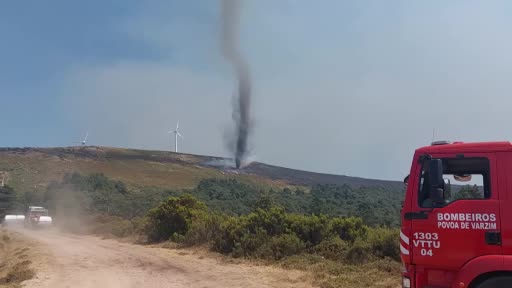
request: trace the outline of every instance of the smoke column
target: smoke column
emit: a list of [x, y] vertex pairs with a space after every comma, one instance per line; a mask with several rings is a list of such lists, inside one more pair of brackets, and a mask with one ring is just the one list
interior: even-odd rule
[[238, 92], [237, 99], [234, 106], [234, 119], [236, 127], [235, 135], [236, 139], [236, 147], [235, 155], [236, 167], [240, 168], [247, 154], [248, 138], [250, 130], [250, 122], [251, 86], [248, 65], [244, 61], [238, 47], [238, 32], [240, 13], [239, 0], [222, 0], [222, 40], [224, 57], [231, 62], [237, 75], [238, 81]]

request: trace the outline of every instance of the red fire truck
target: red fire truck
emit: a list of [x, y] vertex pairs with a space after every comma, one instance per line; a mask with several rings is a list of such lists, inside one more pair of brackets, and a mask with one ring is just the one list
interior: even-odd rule
[[456, 288], [499, 288], [512, 287], [512, 142], [467, 143], [442, 141], [416, 150], [413, 157], [410, 173], [406, 178], [406, 193], [401, 213], [400, 252], [403, 265], [402, 286], [409, 288], [445, 287]]

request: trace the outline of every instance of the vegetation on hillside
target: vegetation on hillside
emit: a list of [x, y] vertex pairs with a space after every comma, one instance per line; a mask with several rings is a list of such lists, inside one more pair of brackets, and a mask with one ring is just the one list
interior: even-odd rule
[[[40, 192], [53, 181], [60, 182], [65, 174], [76, 172], [86, 175], [93, 173], [102, 173], [108, 177], [123, 181], [127, 186], [136, 187], [154, 186], [161, 189], [167, 187], [174, 189], [185, 189], [195, 187], [200, 179], [215, 177], [222, 177], [222, 172], [218, 169], [211, 167], [203, 167], [196, 164], [200, 161], [196, 156], [171, 153], [164, 151], [147, 151], [102, 147], [74, 147], [70, 148], [16, 148], [10, 149], [0, 148], [0, 173], [4, 172], [7, 177], [7, 183], [18, 192], [33, 191]], [[258, 180], [263, 177], [251, 177], [251, 179]]]
[[14, 190], [10, 186], [4, 185], [6, 186], [0, 187], [0, 219], [3, 219], [6, 214], [13, 210], [16, 202], [16, 194]]
[[326, 279], [320, 281], [325, 288], [339, 280], [351, 287], [370, 286], [375, 279], [345, 278], [348, 272], [371, 270], [379, 277], [394, 279], [399, 273], [398, 229], [391, 227], [398, 224], [398, 206], [401, 200], [401, 193], [372, 188], [329, 185], [317, 185], [308, 190], [297, 189], [265, 190], [231, 179], [204, 179], [193, 189], [177, 191], [151, 188], [135, 189], [101, 174], [82, 175], [74, 173], [65, 175], [61, 182], [52, 182], [45, 191], [20, 193], [18, 199], [10, 198], [11, 207], [21, 207], [26, 204], [47, 206], [59, 226], [78, 232], [78, 228], [89, 227], [89, 232], [120, 237], [135, 235], [143, 236], [145, 242], [153, 243], [171, 241], [183, 246], [207, 246], [213, 251], [232, 257], [257, 259], [278, 263], [282, 266], [310, 270]]
[[282, 206], [286, 212], [302, 214], [322, 214], [330, 216], [346, 217], [357, 216], [362, 218], [368, 224], [374, 226], [379, 225], [397, 227], [399, 223], [399, 214], [401, 202], [403, 198], [401, 191], [391, 191], [378, 187], [361, 187], [354, 189], [347, 185], [315, 185], [308, 191], [298, 188], [294, 189], [286, 188], [279, 190], [262, 191], [233, 179], [207, 179], [201, 181], [196, 188], [187, 192], [205, 202], [207, 206], [215, 210], [234, 215], [241, 215], [249, 213], [257, 202], [264, 195], [277, 205]]
[[353, 217], [330, 217], [322, 214], [316, 215], [304, 215], [286, 212], [282, 207], [277, 206], [263, 207], [256, 207], [250, 214], [239, 216], [231, 216], [214, 212], [209, 212], [206, 205], [191, 195], [185, 194], [178, 197], [171, 197], [148, 212], [144, 230], [150, 242], [171, 240], [190, 245], [209, 244], [212, 250], [237, 257], [246, 257], [267, 258], [277, 260], [293, 255], [305, 252], [318, 254], [332, 260], [342, 260], [352, 263], [362, 263], [379, 258], [389, 258], [398, 261], [399, 256], [398, 244], [396, 240], [398, 236], [398, 229], [373, 228], [364, 224], [361, 218]]
[[[357, 270], [359, 274], [369, 268], [375, 271], [376, 275], [383, 276], [387, 279], [399, 278], [399, 262], [398, 229], [369, 227], [359, 217], [332, 217], [321, 214], [317, 215], [304, 215], [286, 212], [284, 208], [275, 206], [264, 199], [248, 214], [240, 216], [232, 216], [207, 210], [206, 205], [191, 195], [185, 194], [177, 197], [171, 197], [149, 211], [140, 229], [147, 236], [147, 240], [151, 243], [170, 240], [184, 246], [206, 245], [213, 251], [236, 258], [243, 257], [277, 262], [284, 266], [305, 269], [322, 267], [328, 269], [314, 272], [326, 278], [320, 282], [324, 288], [342, 284], [352, 287], [375, 287], [375, 277], [360, 278], [346, 279], [345, 272]], [[397, 283], [392, 281], [379, 287], [392, 287]]]
[[400, 181], [386, 181], [310, 172], [274, 166], [256, 162], [252, 163], [239, 172], [221, 166], [230, 162], [226, 159], [207, 156], [181, 154], [164, 151], [139, 150], [105, 147], [81, 147], [62, 148], [0, 148], [0, 173], [4, 172], [9, 185], [19, 192], [35, 190], [39, 193], [53, 181], [61, 181], [65, 174], [76, 172], [86, 175], [93, 173], [102, 173], [111, 178], [122, 181], [131, 188], [141, 188], [151, 186], [160, 189], [194, 189], [202, 179], [215, 178], [234, 178], [240, 181], [260, 186], [265, 190], [271, 187], [278, 190], [283, 188], [296, 186], [309, 187], [319, 184], [332, 184], [341, 185], [346, 184], [355, 189], [361, 187], [382, 187], [386, 190], [399, 191], [404, 187]]
[[65, 175], [61, 182], [52, 182], [45, 191], [18, 193], [18, 198], [15, 206], [19, 212], [23, 211], [27, 205], [42, 205], [47, 206], [52, 214], [56, 215], [70, 213], [76, 213], [77, 208], [87, 214], [105, 214], [130, 219], [137, 217], [143, 217], [149, 210], [171, 196], [177, 196], [186, 193], [192, 195], [205, 203], [209, 209], [228, 215], [235, 216], [246, 215], [253, 211], [255, 206], [262, 205], [261, 201], [268, 201], [267, 205], [273, 204], [282, 207], [286, 213], [324, 215], [334, 217], [361, 217], [366, 225], [374, 226], [399, 227], [399, 210], [403, 195], [398, 191], [387, 191], [378, 187], [362, 187], [354, 189], [346, 185], [316, 185], [307, 191], [300, 188], [292, 189], [286, 188], [279, 190], [264, 190], [233, 179], [203, 179], [194, 189], [184, 190], [171, 190], [152, 188], [128, 189], [124, 182], [111, 179], [102, 174], [96, 174], [85, 175], [74, 173]]

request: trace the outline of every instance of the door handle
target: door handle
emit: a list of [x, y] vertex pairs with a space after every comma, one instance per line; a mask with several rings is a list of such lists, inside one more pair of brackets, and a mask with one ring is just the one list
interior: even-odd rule
[[488, 245], [501, 245], [501, 233], [498, 231], [486, 231], [485, 234], [485, 240]]
[[423, 220], [428, 219], [428, 213], [425, 211], [420, 211], [418, 212], [406, 212], [404, 216], [405, 219], [408, 220], [417, 219], [421, 219]]

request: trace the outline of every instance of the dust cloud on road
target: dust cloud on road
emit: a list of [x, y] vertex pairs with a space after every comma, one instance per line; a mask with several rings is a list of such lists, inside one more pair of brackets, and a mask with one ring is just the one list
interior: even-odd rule
[[210, 257], [201, 257], [193, 254], [189, 251], [158, 248], [129, 244], [111, 240], [104, 240], [97, 237], [67, 234], [56, 231], [33, 231], [20, 229], [13, 232], [22, 237], [29, 238], [38, 244], [33, 250], [37, 251], [33, 260], [37, 274], [36, 278], [25, 282], [24, 287], [80, 288], [99, 287], [111, 288], [148, 287], [197, 287], [201, 288], [212, 287], [242, 287], [246, 288], [259, 287], [312, 287], [301, 272], [284, 270], [272, 267], [256, 266], [245, 264], [228, 264]]

